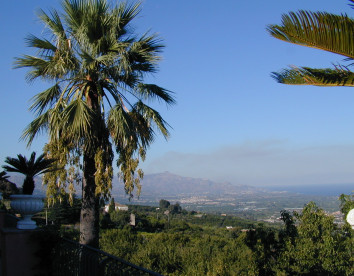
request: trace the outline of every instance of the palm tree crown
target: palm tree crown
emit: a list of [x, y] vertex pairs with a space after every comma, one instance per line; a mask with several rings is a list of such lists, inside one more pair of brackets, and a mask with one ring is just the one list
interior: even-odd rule
[[2, 166], [6, 171], [11, 172], [15, 172], [20, 173], [25, 175], [26, 177], [23, 184], [23, 194], [32, 194], [34, 189], [34, 177], [41, 174], [51, 171], [51, 166], [55, 160], [51, 159], [45, 159], [45, 154], [42, 154], [36, 158], [36, 153], [32, 152], [29, 160], [24, 156], [20, 154], [17, 155], [17, 158], [6, 157], [5, 163], [10, 164]]
[[[340, 15], [336, 15], [324, 12], [318, 12], [300, 11], [296, 13], [291, 12], [282, 16], [282, 25], [269, 25], [266, 30], [274, 37], [284, 41], [304, 46], [323, 50], [344, 56], [346, 61], [353, 61], [354, 57], [354, 20], [345, 14]], [[317, 69], [306, 67], [295, 67], [284, 69], [279, 72], [273, 72], [272, 77], [281, 83], [287, 84], [304, 85], [333, 86], [354, 86], [354, 74], [347, 66], [338, 64], [333, 68]], [[349, 1], [354, 3], [354, 0]]]
[[[41, 78], [53, 82], [53, 86], [35, 96], [31, 108], [38, 117], [25, 129], [23, 137], [31, 143], [34, 137], [43, 130], [48, 129], [51, 142], [60, 140], [73, 147], [94, 154], [100, 149], [106, 154], [105, 158], [109, 161], [112, 157], [108, 149], [112, 140], [121, 156], [131, 157], [138, 149], [144, 149], [154, 140], [154, 125], [166, 138], [169, 134], [167, 124], [157, 111], [145, 104], [146, 100], [158, 99], [168, 104], [173, 104], [174, 100], [169, 91], [156, 85], [143, 83], [144, 75], [157, 71], [158, 54], [163, 47], [159, 38], [154, 34], [135, 37], [129, 24], [139, 14], [139, 4], [130, 5], [122, 3], [112, 9], [105, 0], [64, 0], [62, 3], [64, 15], [54, 10], [48, 14], [41, 10], [38, 15], [51, 34], [48, 40], [31, 35], [26, 40], [28, 46], [38, 50], [38, 56], [25, 55], [16, 59], [15, 66], [31, 68], [26, 77], [30, 80]], [[131, 168], [125, 160], [118, 164]], [[125, 172], [125, 181], [130, 179]]]

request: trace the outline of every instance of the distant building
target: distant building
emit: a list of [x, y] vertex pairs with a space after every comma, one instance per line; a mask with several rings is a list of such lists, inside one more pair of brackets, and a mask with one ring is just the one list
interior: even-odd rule
[[[115, 210], [118, 211], [118, 210], [123, 211], [128, 211], [128, 206], [126, 205], [121, 204], [117, 203], [115, 203]], [[104, 208], [104, 211], [107, 212], [108, 212], [109, 208], [109, 205], [111, 204], [106, 204]]]

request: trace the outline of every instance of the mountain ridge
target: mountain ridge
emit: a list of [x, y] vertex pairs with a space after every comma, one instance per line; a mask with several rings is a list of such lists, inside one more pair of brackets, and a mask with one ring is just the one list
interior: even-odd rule
[[[249, 191], [258, 192], [264, 191], [264, 189], [246, 185], [235, 185], [229, 182], [223, 182], [213, 181], [209, 179], [188, 177], [182, 176], [165, 171], [166, 172], [145, 175], [141, 183], [142, 185], [142, 196], [161, 195], [176, 195], [176, 193], [183, 195], [223, 195]], [[123, 184], [116, 178], [114, 178], [113, 192], [122, 192]]]

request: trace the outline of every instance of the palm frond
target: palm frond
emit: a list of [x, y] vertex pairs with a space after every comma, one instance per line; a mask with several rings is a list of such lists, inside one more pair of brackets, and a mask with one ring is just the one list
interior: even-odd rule
[[342, 55], [349, 58], [354, 58], [354, 36], [352, 35], [354, 32], [354, 21], [346, 15], [336, 15], [324, 12], [318, 12], [300, 11], [296, 13], [291, 12], [282, 16], [282, 25], [268, 25], [267, 30], [272, 36], [281, 40], [292, 43], [309, 47], [323, 50]]
[[41, 39], [31, 34], [27, 36], [25, 40], [27, 46], [42, 50], [41, 54], [48, 54], [48, 52], [55, 52], [57, 49], [57, 47], [51, 43], [51, 42], [46, 39]]
[[145, 119], [155, 124], [164, 137], [167, 138], [169, 137], [169, 132], [167, 128], [171, 126], [162, 118], [162, 117], [157, 111], [150, 107], [146, 105], [141, 101], [139, 101], [135, 104], [134, 108], [138, 113], [142, 115]]
[[47, 111], [47, 112], [40, 115], [35, 118], [25, 129], [20, 139], [22, 140], [26, 140], [27, 141], [27, 145], [30, 146], [36, 136], [47, 129], [48, 128], [49, 120], [49, 111]]
[[36, 153], [33, 151], [29, 159], [19, 153], [16, 158], [6, 157], [5, 161], [8, 165], [1, 166], [7, 171], [10, 172], [15, 172], [20, 173], [32, 178], [35, 176], [52, 170], [51, 166], [55, 160], [53, 159], [45, 159], [45, 154], [42, 154], [36, 158]]
[[15, 58], [14, 64], [14, 68], [21, 68], [28, 67], [33, 68], [27, 74], [26, 79], [27, 77], [27, 80], [31, 81], [39, 77], [47, 77], [48, 71], [48, 67], [49, 63], [48, 60], [46, 60], [42, 58], [37, 57], [28, 55], [24, 55], [21, 57]]
[[124, 109], [122, 105], [117, 104], [112, 108], [111, 109], [108, 115], [107, 122], [107, 127], [110, 133], [115, 144], [121, 143], [125, 140], [129, 139], [135, 135], [134, 132], [134, 126], [131, 118], [129, 114]]
[[70, 135], [70, 136], [76, 140], [80, 140], [81, 138], [86, 137], [87, 139], [92, 138], [92, 124], [95, 120], [94, 118], [95, 116], [92, 110], [83, 100], [78, 98], [72, 101], [63, 111], [63, 120], [65, 128], [63, 130], [67, 131]]
[[137, 90], [139, 94], [140, 95], [145, 99], [149, 99], [156, 98], [159, 100], [164, 101], [166, 104], [171, 105], [176, 103], [171, 91], [165, 89], [154, 84], [147, 84], [139, 83], [137, 87]]
[[159, 60], [160, 58], [158, 54], [164, 47], [165, 46], [161, 43], [161, 39], [155, 34], [150, 35], [144, 34], [140, 39], [135, 42], [131, 43], [131, 46], [129, 50], [131, 57], [132, 61], [140, 63], [148, 62], [152, 62], [153, 63]]
[[50, 11], [50, 15], [49, 15], [41, 9], [40, 9], [38, 13], [38, 16], [45, 25], [50, 29], [53, 34], [58, 39], [67, 39], [63, 23], [62, 22], [59, 13], [55, 10], [54, 9]]
[[35, 112], [39, 115], [49, 106], [57, 101], [61, 93], [61, 89], [59, 84], [57, 82], [55, 85], [40, 93], [36, 95], [30, 100], [34, 101], [30, 107], [30, 111], [31, 110]]
[[280, 72], [273, 72], [272, 77], [278, 82], [283, 84], [304, 85], [327, 86], [347, 86], [351, 87], [354, 86], [354, 73], [348, 70], [337, 68], [339, 69], [316, 69], [305, 67], [298, 68], [294, 67], [289, 69], [284, 69]]
[[117, 39], [125, 35], [131, 31], [127, 29], [129, 23], [140, 13], [140, 3], [136, 2], [136, 3], [131, 2], [130, 4], [124, 2], [120, 2], [114, 9], [113, 8], [112, 15], [115, 19], [115, 31], [117, 35]]
[[[350, 6], [353, 8], [354, 8], [354, 4], [347, 4]], [[353, 3], [354, 3], [354, 0], [348, 0]]]
[[81, 25], [83, 20], [83, 15], [82, 11], [85, 9], [84, 2], [85, 1], [74, 1], [64, 0], [62, 3], [64, 11], [65, 11], [64, 16], [66, 22], [70, 28], [73, 33], [77, 32]]
[[155, 137], [155, 133], [152, 127], [151, 126], [151, 120], [142, 114], [140, 113], [135, 109], [133, 109], [130, 113], [130, 115], [134, 123], [134, 130], [136, 139], [135, 140], [140, 144], [142, 148], [146, 148], [153, 142]]

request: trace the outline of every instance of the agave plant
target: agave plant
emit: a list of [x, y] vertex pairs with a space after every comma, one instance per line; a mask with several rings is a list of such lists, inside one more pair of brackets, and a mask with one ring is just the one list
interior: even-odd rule
[[34, 177], [41, 174], [51, 171], [52, 169], [51, 167], [53, 162], [56, 160], [52, 159], [45, 159], [45, 154], [41, 154], [36, 160], [36, 153], [33, 151], [29, 159], [24, 156], [20, 154], [17, 155], [17, 158], [6, 157], [5, 161], [8, 165], [1, 166], [8, 172], [15, 172], [23, 174], [26, 176], [22, 186], [22, 190], [23, 194], [32, 195], [35, 185]]

